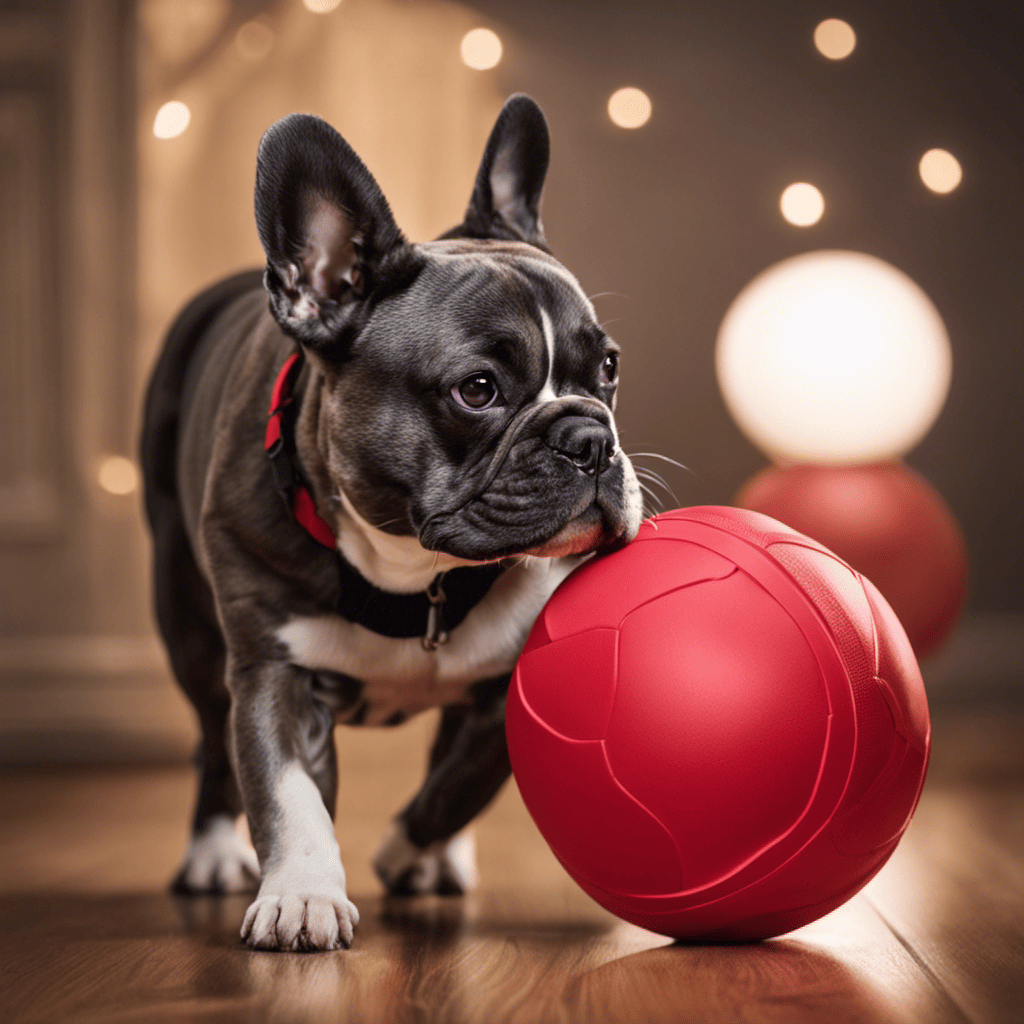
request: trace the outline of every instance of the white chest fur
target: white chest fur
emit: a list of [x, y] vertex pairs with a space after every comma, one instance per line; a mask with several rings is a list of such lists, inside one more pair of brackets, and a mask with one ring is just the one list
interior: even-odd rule
[[410, 713], [459, 701], [470, 683], [510, 673], [532, 625], [549, 596], [581, 559], [577, 558], [546, 559], [527, 558], [500, 576], [483, 600], [472, 609], [447, 642], [433, 651], [425, 650], [419, 638], [387, 638], [335, 615], [292, 618], [276, 632], [279, 640], [288, 647], [290, 662], [311, 670], [324, 670], [349, 676], [364, 683], [362, 697], [370, 704], [366, 724], [384, 722], [396, 709]]

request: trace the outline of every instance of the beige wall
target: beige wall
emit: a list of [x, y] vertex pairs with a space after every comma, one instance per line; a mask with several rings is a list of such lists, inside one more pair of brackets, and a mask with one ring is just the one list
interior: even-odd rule
[[[140, 292], [143, 326], [143, 363], [151, 357], [160, 332], [184, 297], [225, 272], [262, 262], [251, 209], [256, 152], [261, 133], [278, 118], [296, 110], [319, 114], [338, 128], [378, 178], [402, 229], [414, 239], [431, 238], [461, 218], [489, 129], [504, 99], [492, 77], [467, 69], [458, 58], [459, 41], [480, 19], [452, 3], [411, 3], [400, 0], [350, 0], [326, 17], [310, 13], [298, 2], [270, 4], [258, 20], [273, 32], [273, 47], [262, 61], [247, 60], [234, 41], [241, 19], [225, 3], [223, 23], [208, 23], [193, 41], [202, 58], [192, 67], [196, 54], [178, 49], [176, 59], [161, 41], [180, 8], [169, 0], [148, 0], [142, 4], [140, 117], [138, 138], [140, 167]], [[158, 140], [150, 130], [157, 108], [168, 99], [180, 99], [192, 109], [192, 124], [178, 139]]]
[[2, 355], [0, 455], [0, 759], [103, 752], [130, 720], [141, 737], [166, 733], [164, 703], [154, 696], [164, 677], [162, 660], [151, 642], [142, 584], [143, 549], [136, 500], [113, 496], [97, 486], [97, 471], [105, 456], [131, 451], [135, 387], [134, 38], [132, 5], [125, 2], [9, 3], [0, 6], [0, 190], [3, 239], [0, 278], [0, 351]]
[[[148, 551], [139, 493], [116, 496], [98, 486], [97, 470], [108, 455], [135, 455], [141, 391], [167, 325], [189, 295], [222, 275], [262, 261], [251, 210], [255, 155], [260, 135], [275, 119], [297, 109], [320, 114], [338, 127], [377, 175], [400, 224], [411, 238], [430, 238], [461, 218], [486, 136], [503, 99], [492, 76], [471, 71], [458, 60], [459, 39], [480, 20], [456, 4], [353, 0], [329, 17], [312, 14], [296, 1], [223, 3], [216, 0], [68, 1], [63, 4], [0, 4], [0, 174], [2, 346], [0, 460], [0, 761], [182, 756], [196, 735], [190, 711], [172, 683], [149, 614]], [[163, 141], [151, 132], [156, 109], [170, 98], [188, 103], [193, 119], [184, 135]], [[263, 59], [246, 58], [236, 42], [237, 29], [255, 16], [274, 36]]]

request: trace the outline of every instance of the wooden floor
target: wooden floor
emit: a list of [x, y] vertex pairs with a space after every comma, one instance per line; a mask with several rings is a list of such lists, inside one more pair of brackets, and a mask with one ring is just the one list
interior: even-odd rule
[[237, 943], [246, 898], [174, 899], [163, 890], [183, 847], [192, 783], [187, 767], [86, 769], [14, 774], [0, 779], [0, 1020], [3, 1024], [159, 1022], [529, 1022], [744, 1022], [1021, 1024], [1024, 1019], [1024, 737], [1019, 716], [1002, 711], [938, 716], [932, 771], [920, 810], [897, 854], [867, 891], [832, 915], [784, 938], [748, 946], [675, 947], [667, 939], [614, 920], [578, 891], [551, 856], [511, 787], [477, 825], [483, 888], [470, 898], [383, 899], [366, 863], [389, 814], [413, 788], [426, 739], [422, 722], [388, 734], [342, 733], [341, 844], [353, 895], [363, 914], [352, 951], [317, 955], [252, 953]]

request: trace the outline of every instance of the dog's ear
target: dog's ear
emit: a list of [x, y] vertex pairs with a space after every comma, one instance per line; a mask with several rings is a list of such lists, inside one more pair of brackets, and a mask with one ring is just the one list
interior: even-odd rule
[[447, 233], [446, 237], [494, 238], [524, 241], [548, 251], [540, 216], [541, 196], [549, 161], [550, 141], [546, 119], [537, 103], [525, 94], [515, 94], [507, 100], [489, 137], [463, 224]]
[[276, 319], [284, 331], [312, 349], [326, 349], [337, 344], [352, 311], [372, 289], [382, 261], [405, 242], [380, 187], [355, 152], [328, 123], [312, 115], [292, 114], [275, 123], [263, 136], [258, 152], [255, 194], [255, 211], [258, 231], [268, 262], [264, 280]]

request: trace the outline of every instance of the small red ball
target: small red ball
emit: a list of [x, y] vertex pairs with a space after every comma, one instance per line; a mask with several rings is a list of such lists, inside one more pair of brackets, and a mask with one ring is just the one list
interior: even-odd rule
[[620, 551], [584, 564], [565, 581], [540, 614], [513, 675], [506, 716], [509, 749], [516, 780], [527, 807], [558, 859], [591, 897], [627, 921], [673, 937], [732, 941], [764, 938], [791, 930], [826, 914], [858, 891], [883, 866], [903, 833], [919, 798], [928, 758], [930, 727], [923, 682], [909, 643], [895, 615], [873, 585], [824, 547], [763, 515], [737, 509], [702, 507], [668, 512], [644, 523], [636, 540]]
[[963, 535], [951, 512], [935, 489], [916, 472], [899, 461], [868, 465], [846, 466], [798, 465], [769, 467], [750, 480], [736, 497], [736, 505], [774, 517], [827, 546], [876, 585], [898, 616], [918, 657], [923, 659], [938, 650], [954, 628], [961, 609], [967, 585], [968, 564]]

